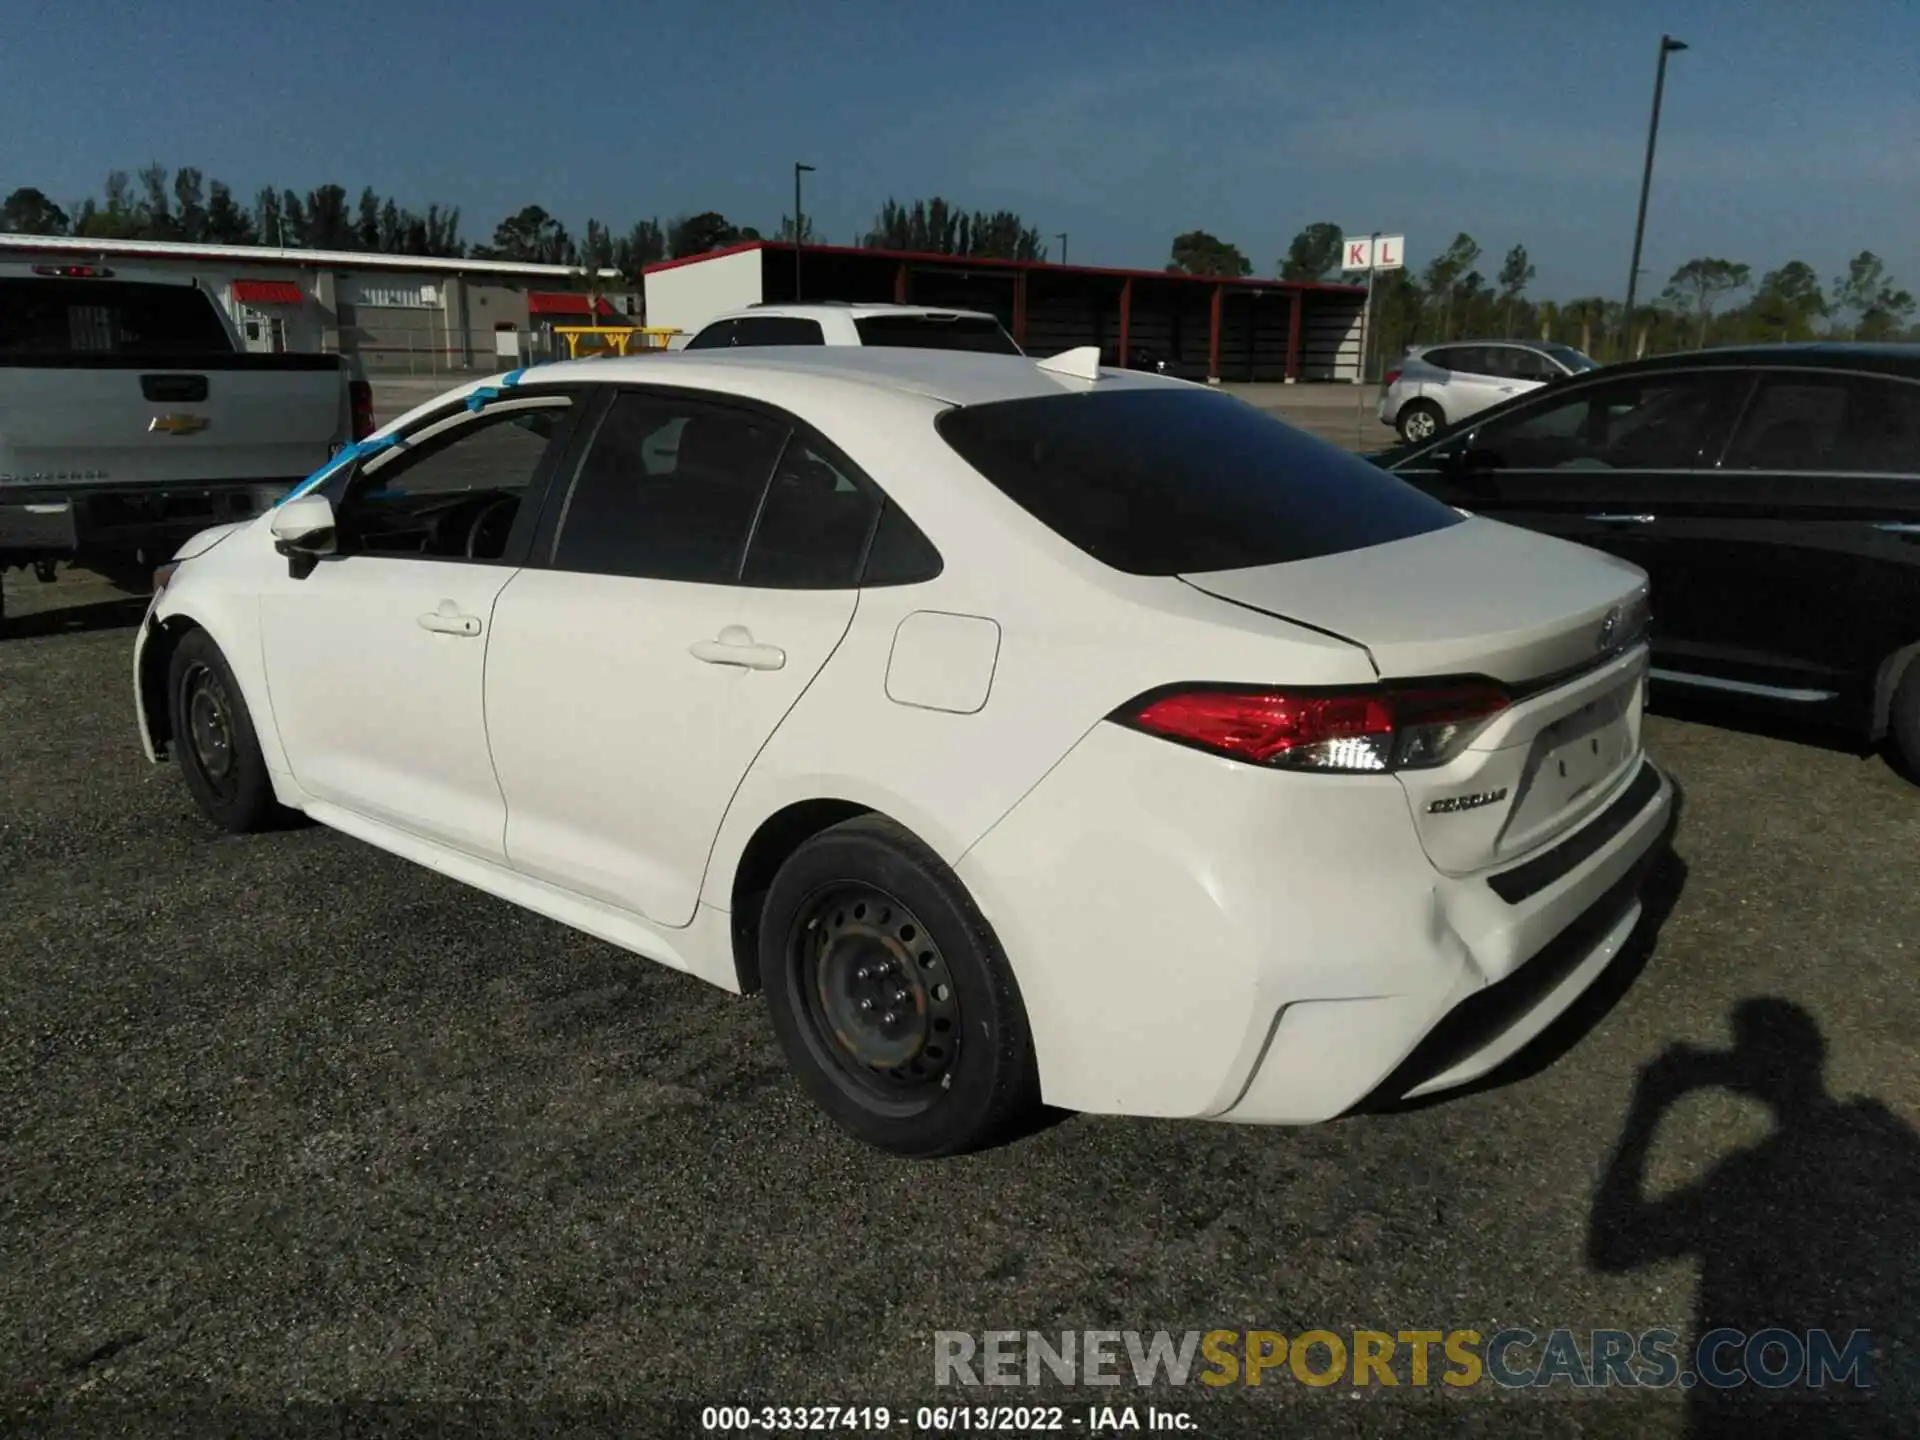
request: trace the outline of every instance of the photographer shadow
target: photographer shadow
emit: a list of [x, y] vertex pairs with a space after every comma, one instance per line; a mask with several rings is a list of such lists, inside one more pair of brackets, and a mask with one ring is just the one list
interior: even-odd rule
[[[1799, 1380], [1774, 1391], [1752, 1383], [1726, 1388], [1699, 1382], [1688, 1391], [1690, 1437], [1915, 1433], [1920, 1427], [1920, 1169], [1920, 1136], [1875, 1098], [1838, 1099], [1826, 1088], [1826, 1044], [1816, 1020], [1798, 1005], [1773, 997], [1741, 1001], [1732, 1014], [1734, 1045], [1725, 1052], [1674, 1046], [1641, 1070], [1622, 1135], [1594, 1199], [1587, 1256], [1595, 1270], [1614, 1274], [1689, 1256], [1699, 1264], [1693, 1344], [1723, 1329], [1741, 1333], [1716, 1352], [1727, 1367], [1753, 1368], [1756, 1358], [1744, 1340], [1768, 1329], [1788, 1332], [1805, 1346], [1809, 1332], [1825, 1330], [1839, 1353], [1857, 1330], [1869, 1334], [1866, 1390], [1838, 1378], [1815, 1390]], [[1647, 1194], [1647, 1164], [1661, 1118], [1683, 1097], [1706, 1088], [1721, 1088], [1764, 1104], [1775, 1125], [1765, 1140], [1719, 1160], [1701, 1180], [1656, 1198]], [[1778, 1347], [1758, 1359], [1762, 1369], [1782, 1369], [1790, 1351]], [[1685, 1372], [1697, 1356], [1691, 1349], [1680, 1358]]]

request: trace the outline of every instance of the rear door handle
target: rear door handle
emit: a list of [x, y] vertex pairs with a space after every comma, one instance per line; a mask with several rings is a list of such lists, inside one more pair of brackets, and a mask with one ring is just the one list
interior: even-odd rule
[[1910, 538], [1920, 539], [1920, 522], [1876, 522], [1874, 528], [1883, 532], [1895, 534]]
[[743, 626], [727, 626], [721, 630], [716, 639], [699, 641], [689, 647], [689, 654], [705, 663], [768, 671], [782, 669], [786, 659], [784, 651], [775, 646], [755, 643], [749, 631]]
[[424, 613], [417, 618], [421, 627], [431, 632], [466, 637], [476, 637], [481, 634], [482, 624], [478, 616], [460, 613], [454, 601], [444, 599], [436, 611]]
[[1590, 521], [1607, 524], [1647, 524], [1654, 523], [1657, 517], [1653, 514], [1607, 513], [1600, 513], [1587, 516]]

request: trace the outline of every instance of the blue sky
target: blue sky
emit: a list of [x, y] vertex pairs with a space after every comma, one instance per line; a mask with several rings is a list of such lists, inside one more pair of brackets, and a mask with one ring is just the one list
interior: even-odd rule
[[1236, 243], [1268, 274], [1297, 228], [1313, 220], [1405, 233], [1416, 268], [1462, 229], [1482, 243], [1488, 275], [1516, 240], [1533, 253], [1541, 296], [1623, 291], [1656, 45], [1664, 28], [1693, 46], [1671, 62], [1646, 249], [1652, 289], [1689, 256], [1715, 254], [1766, 269], [1798, 256], [1829, 277], [1863, 246], [1880, 253], [1903, 284], [1920, 290], [1920, 5], [1904, 0], [1522, 3], [1494, 0], [1366, 4], [1143, 0], [814, 0], [690, 0], [673, 6], [613, 0], [385, 0], [169, 0], [128, 9], [124, 0], [13, 0], [0, 57], [0, 192], [35, 184], [63, 204], [97, 190], [108, 168], [194, 164], [248, 196], [264, 182], [304, 190], [327, 181], [460, 206], [464, 235], [484, 239], [502, 213], [537, 201], [578, 231], [590, 214], [617, 224], [710, 208], [769, 229], [790, 206], [792, 162], [813, 162], [805, 206], [828, 241], [853, 242], [886, 197], [944, 194], [972, 208], [1013, 208], [1044, 232], [1068, 231], [1073, 261], [1158, 267], [1174, 233], [1198, 226]]

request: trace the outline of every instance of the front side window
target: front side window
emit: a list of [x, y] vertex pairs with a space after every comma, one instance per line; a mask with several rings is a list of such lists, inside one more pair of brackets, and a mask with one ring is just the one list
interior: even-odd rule
[[759, 412], [714, 404], [698, 398], [626, 392], [616, 395], [589, 445], [564, 512], [550, 563], [559, 570], [708, 584], [737, 584], [749, 534], [775, 464], [792, 428]]
[[1549, 391], [1553, 398], [1507, 413], [1478, 427], [1466, 442], [1480, 463], [1499, 470], [1592, 469], [1631, 470], [1692, 468], [1711, 463], [1744, 384], [1744, 377], [1730, 372], [1714, 374], [1662, 374], [1628, 377], [1585, 386], [1575, 391]]
[[935, 424], [941, 436], [975, 469], [1040, 523], [1091, 556], [1116, 569], [1145, 576], [1203, 573], [1303, 560], [1365, 548], [1461, 523], [1457, 512], [1379, 468], [1228, 395], [1185, 386], [1176, 390], [1142, 388], [1003, 401], [947, 410]]
[[569, 400], [556, 396], [531, 407], [517, 404], [453, 422], [429, 422], [406, 447], [378, 453], [345, 477], [337, 494], [329, 494], [335, 505], [340, 553], [496, 562], [501, 559], [568, 416]]
[[1725, 469], [1920, 474], [1920, 387], [1908, 382], [1852, 375], [1805, 373], [1763, 378], [1722, 463]]

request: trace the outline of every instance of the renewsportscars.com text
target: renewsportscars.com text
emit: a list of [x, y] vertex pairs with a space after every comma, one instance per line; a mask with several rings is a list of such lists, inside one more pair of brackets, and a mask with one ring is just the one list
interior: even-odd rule
[[1273, 1331], [935, 1331], [935, 1385], [968, 1387], [1054, 1384], [1149, 1387], [1197, 1384], [1214, 1387], [1283, 1383], [1328, 1386], [1570, 1387], [1818, 1389], [1873, 1386], [1869, 1332], [1714, 1329], [1690, 1346], [1674, 1329], [1534, 1332], [1510, 1327], [1487, 1335], [1473, 1329], [1336, 1332], [1319, 1328], [1290, 1335]]

